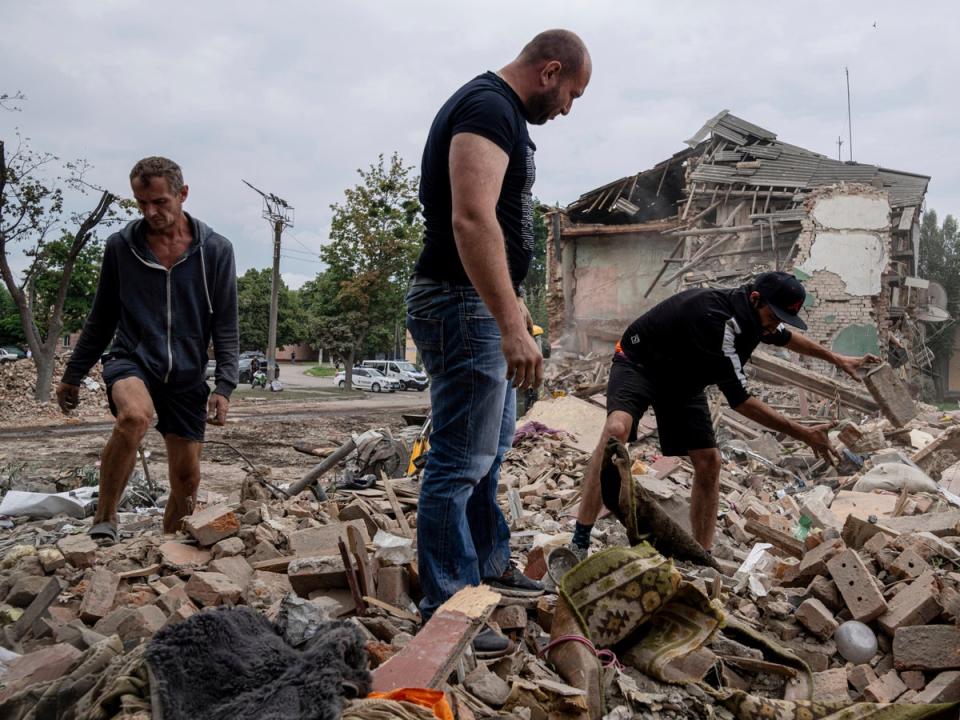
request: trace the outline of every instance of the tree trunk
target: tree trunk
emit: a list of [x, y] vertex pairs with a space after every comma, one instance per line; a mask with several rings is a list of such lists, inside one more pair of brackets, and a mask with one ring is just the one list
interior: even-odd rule
[[355, 351], [352, 347], [348, 353], [345, 365], [345, 386], [346, 390], [352, 390], [352, 370], [354, 362]]
[[32, 358], [36, 369], [37, 377], [34, 399], [39, 402], [49, 402], [51, 398], [52, 377], [55, 365], [56, 347], [55, 343], [49, 343], [42, 346], [41, 352], [34, 352]]

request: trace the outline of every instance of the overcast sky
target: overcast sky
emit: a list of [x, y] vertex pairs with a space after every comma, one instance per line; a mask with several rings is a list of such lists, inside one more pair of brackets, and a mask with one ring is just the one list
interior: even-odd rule
[[327, 237], [331, 205], [358, 179], [355, 170], [396, 149], [409, 164], [418, 165], [429, 122], [448, 95], [476, 74], [505, 65], [538, 30], [564, 26], [582, 35], [593, 55], [593, 81], [570, 115], [530, 130], [538, 147], [536, 195], [544, 202], [567, 204], [589, 189], [647, 168], [675, 152], [708, 119], [724, 108], [774, 132], [785, 141], [835, 157], [837, 135], [847, 136], [845, 65], [852, 76], [854, 160], [932, 176], [926, 205], [942, 214], [960, 212], [957, 132], [960, 4], [953, 2], [809, 2], [798, 4], [759, 2], [488, 1], [472, 2], [403, 0], [322, 2], [51, 0], [3, 3], [3, 41], [0, 45], [0, 93], [21, 90], [28, 98], [19, 113], [0, 112], [0, 137], [11, 140], [16, 126], [32, 139], [34, 148], [94, 163], [91, 181], [129, 195], [127, 172], [139, 157], [160, 153], [180, 162], [191, 190], [187, 209], [234, 241], [239, 271], [271, 264], [271, 234], [257, 196], [241, 183], [241, 177], [288, 200], [296, 209], [296, 226], [284, 236], [283, 276], [295, 288], [321, 269], [316, 253]]

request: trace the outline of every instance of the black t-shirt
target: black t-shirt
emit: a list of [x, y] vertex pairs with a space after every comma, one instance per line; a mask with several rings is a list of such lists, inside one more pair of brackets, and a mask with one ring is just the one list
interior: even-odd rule
[[667, 396], [685, 398], [700, 392], [708, 385], [718, 385], [731, 407], [736, 407], [750, 396], [743, 367], [760, 342], [782, 346], [789, 342], [792, 334], [781, 324], [774, 333], [765, 333], [756, 310], [749, 303], [749, 294], [753, 287], [748, 285], [737, 289], [692, 289], [674, 295], [658, 304], [631, 324], [624, 333], [616, 348], [619, 352], [648, 371]]
[[536, 148], [529, 136], [522, 101], [504, 80], [492, 72], [486, 72], [461, 87], [441, 108], [432, 124], [423, 154], [419, 195], [425, 219], [424, 246], [415, 268], [417, 274], [459, 285], [470, 285], [455, 244], [452, 225], [452, 203], [449, 167], [449, 153], [452, 136], [460, 132], [474, 133], [494, 142], [510, 156], [496, 210], [505, 240], [507, 260], [514, 288], [518, 288], [527, 274], [533, 249], [533, 207], [532, 188], [535, 178], [534, 152]]

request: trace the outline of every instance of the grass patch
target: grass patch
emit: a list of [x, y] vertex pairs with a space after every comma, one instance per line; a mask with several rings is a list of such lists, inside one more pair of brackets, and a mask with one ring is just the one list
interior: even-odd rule
[[314, 377], [334, 377], [336, 374], [336, 369], [331, 367], [318, 365], [306, 370], [304, 374]]
[[233, 396], [252, 403], [281, 403], [295, 401], [313, 400], [317, 401], [340, 400], [358, 398], [365, 395], [364, 391], [357, 390], [347, 391], [337, 387], [311, 388], [286, 388], [281, 392], [273, 392], [259, 388], [253, 390], [247, 386], [241, 386], [234, 391]]
[[937, 404], [938, 409], [942, 411], [955, 411], [960, 409], [960, 404], [956, 401], [950, 401]]

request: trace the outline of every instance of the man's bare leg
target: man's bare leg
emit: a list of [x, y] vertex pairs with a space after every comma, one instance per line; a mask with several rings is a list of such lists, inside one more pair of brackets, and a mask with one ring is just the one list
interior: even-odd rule
[[110, 438], [102, 451], [97, 509], [93, 525], [106, 521], [116, 524], [118, 520], [117, 507], [137, 458], [137, 451], [153, 419], [154, 406], [146, 386], [140, 378], [130, 377], [119, 380], [111, 386], [111, 394], [117, 413], [116, 423]]
[[[581, 498], [577, 516], [577, 524], [583, 527], [591, 527], [596, 521], [602, 506], [600, 483], [600, 478], [604, 449], [609, 438], [613, 437], [623, 442], [627, 441], [633, 421], [632, 415], [623, 411], [613, 411], [607, 417], [598, 445], [589, 459], [582, 485]], [[590, 542], [587, 538], [587, 545], [580, 545], [586, 548]]]
[[195, 506], [197, 493], [200, 481], [200, 471], [199, 462], [202, 446], [201, 442], [191, 440], [168, 433], [165, 437], [168, 459], [170, 494], [165, 510], [163, 526], [165, 534], [179, 531], [183, 518], [191, 514]]
[[719, 450], [715, 448], [690, 450], [689, 455], [694, 468], [694, 474], [690, 512], [690, 519], [694, 537], [704, 549], [711, 550], [714, 538], [719, 501], [719, 481], [721, 462]]

